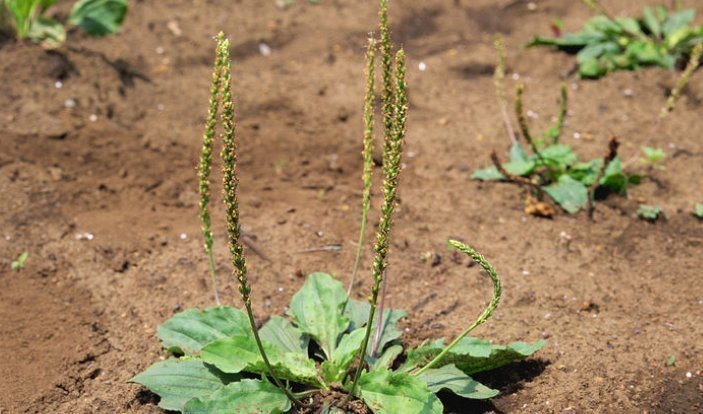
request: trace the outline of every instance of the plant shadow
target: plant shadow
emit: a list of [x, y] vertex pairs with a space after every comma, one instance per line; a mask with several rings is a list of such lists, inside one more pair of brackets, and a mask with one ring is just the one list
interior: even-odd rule
[[441, 393], [440, 396], [445, 407], [445, 414], [500, 414], [505, 413], [493, 403], [496, 399], [516, 392], [523, 388], [525, 383], [531, 381], [542, 373], [551, 362], [543, 359], [530, 359], [515, 362], [506, 366], [487, 372], [472, 375], [473, 378], [485, 385], [500, 391], [500, 395], [493, 400], [470, 400], [462, 398], [451, 393]]

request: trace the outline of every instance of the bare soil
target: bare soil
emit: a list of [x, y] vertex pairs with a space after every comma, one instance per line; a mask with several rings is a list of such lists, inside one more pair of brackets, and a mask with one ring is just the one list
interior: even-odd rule
[[[0, 408], [4, 413], [158, 413], [156, 396], [126, 381], [163, 356], [154, 328], [179, 310], [213, 304], [198, 223], [196, 165], [206, 106], [215, 33], [223, 29], [233, 40], [234, 78], [239, 120], [242, 216], [246, 231], [264, 255], [248, 252], [258, 319], [281, 313], [307, 273], [324, 270], [347, 282], [352, 264], [360, 211], [360, 154], [363, 51], [367, 33], [376, 26], [374, 2], [327, 0], [316, 6], [301, 0], [284, 12], [271, 1], [134, 1], [122, 32], [101, 41], [70, 31], [67, 46], [48, 53], [36, 45], [3, 39], [0, 44], [0, 144]], [[696, 74], [673, 115], [659, 125], [655, 118], [678, 74], [660, 69], [614, 74], [596, 82], [564, 77], [574, 58], [544, 49], [527, 50], [522, 47], [533, 34], [549, 34], [549, 22], [559, 15], [568, 30], [575, 30], [590, 14], [579, 2], [536, 1], [537, 9], [529, 12], [526, 1], [453, 0], [394, 0], [390, 11], [394, 38], [409, 54], [410, 113], [406, 156], [392, 251], [388, 303], [409, 311], [407, 342], [456, 335], [487, 301], [491, 290], [484, 276], [464, 259], [453, 261], [445, 242], [450, 236], [465, 241], [485, 254], [503, 277], [505, 295], [497, 314], [475, 334], [499, 342], [549, 338], [549, 344], [532, 359], [478, 377], [503, 392], [489, 403], [444, 399], [451, 413], [703, 413], [703, 254], [703, 223], [690, 214], [694, 204], [703, 201], [700, 177], [703, 154], [700, 118], [703, 78]], [[594, 223], [583, 214], [541, 220], [523, 213], [523, 191], [511, 184], [483, 184], [468, 179], [472, 170], [489, 164], [490, 149], [507, 150], [508, 143], [494, 99], [492, 39], [498, 31], [507, 37], [510, 92], [518, 80], [526, 83], [526, 107], [539, 115], [532, 124], [545, 129], [557, 109], [558, 84], [570, 84], [572, 109], [564, 139], [586, 158], [601, 156], [612, 133], [621, 139], [623, 159], [630, 160], [642, 144], [667, 150], [666, 169], [647, 171], [636, 159], [628, 167], [653, 176], [624, 197], [613, 196], [598, 204]], [[240, 306], [224, 247], [223, 216], [216, 210], [216, 252], [226, 303]], [[652, 224], [637, 219], [634, 212], [643, 201], [663, 207], [668, 219]], [[602, 1], [616, 15], [639, 14], [641, 1]], [[368, 295], [370, 252], [368, 248], [357, 297]], [[26, 249], [30, 256], [22, 272], [10, 271], [10, 262]], [[337, 243], [342, 251], [302, 252]], [[434, 265], [421, 259], [428, 252], [441, 256]], [[261, 43], [271, 46], [270, 57], [260, 54]], [[676, 365], [664, 366], [672, 354]]]

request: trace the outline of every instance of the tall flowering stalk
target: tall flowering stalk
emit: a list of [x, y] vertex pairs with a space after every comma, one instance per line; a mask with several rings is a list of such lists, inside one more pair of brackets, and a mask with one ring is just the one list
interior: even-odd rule
[[383, 203], [381, 209], [381, 217], [377, 234], [373, 267], [373, 283], [369, 300], [371, 306], [364, 339], [358, 354], [359, 364], [355, 373], [349, 396], [354, 394], [363, 366], [377, 305], [378, 298], [385, 271], [388, 264], [387, 259], [394, 213], [405, 131], [407, 108], [407, 98], [405, 76], [405, 55], [402, 49], [398, 51], [395, 57], [395, 79], [393, 79], [393, 67], [392, 50], [387, 22], [387, 0], [381, 0], [380, 5], [381, 43], [382, 65], [384, 86], [383, 97], [384, 135], [383, 165], [384, 179], [382, 188], [383, 192]]
[[303, 406], [302, 402], [293, 395], [289, 389], [285, 387], [275, 374], [264, 349], [256, 324], [251, 304], [251, 286], [248, 280], [248, 273], [241, 240], [241, 231], [237, 192], [238, 187], [237, 166], [237, 151], [234, 116], [234, 105], [231, 90], [231, 66], [229, 52], [229, 42], [221, 32], [218, 38], [218, 45], [217, 58], [221, 63], [221, 89], [222, 109], [221, 120], [223, 127], [222, 137], [224, 145], [221, 155], [223, 160], [223, 172], [224, 200], [226, 209], [228, 241], [233, 267], [233, 273], [239, 284], [239, 291], [243, 301], [257, 347], [267, 369], [269, 375], [273, 380], [277, 387], [281, 389], [292, 402], [299, 406]]
[[348, 288], [347, 297], [350, 298], [354, 286], [364, 243], [368, 213], [370, 208], [373, 168], [374, 134], [374, 103], [375, 95], [374, 91], [375, 81], [374, 77], [375, 55], [375, 40], [369, 37], [366, 56], [367, 67], [366, 69], [367, 85], [364, 108], [364, 126], [363, 149], [362, 153], [363, 161], [363, 170], [362, 179], [363, 183], [362, 206], [362, 212], [360, 232], [355, 261], [352, 272], [351, 281]]
[[205, 131], [203, 137], [203, 143], [198, 167], [200, 202], [199, 201], [200, 215], [204, 240], [204, 248], [208, 256], [211, 281], [215, 299], [217, 306], [221, 305], [218, 290], [218, 286], [213, 255], [213, 235], [211, 229], [211, 217], [209, 209], [210, 195], [210, 179], [216, 123], [217, 125], [218, 105], [218, 96], [221, 86], [222, 60], [219, 51], [222, 32], [218, 38], [216, 58], [212, 76], [208, 113], [205, 125]]

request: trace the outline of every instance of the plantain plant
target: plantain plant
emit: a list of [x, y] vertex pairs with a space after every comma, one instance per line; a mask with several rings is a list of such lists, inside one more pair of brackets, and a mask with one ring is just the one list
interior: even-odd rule
[[[286, 316], [273, 316], [259, 329], [251, 307], [251, 289], [241, 242], [237, 190], [237, 158], [233, 103], [230, 84], [229, 41], [219, 34], [208, 118], [201, 161], [201, 196], [208, 197], [209, 191], [202, 191], [203, 180], [208, 180], [217, 110], [221, 106], [223, 176], [229, 250], [244, 309], [223, 306], [187, 310], [177, 314], [157, 328], [162, 346], [174, 356], [155, 364], [130, 380], [145, 386], [161, 397], [159, 404], [164, 409], [187, 413], [333, 413], [366, 412], [364, 406], [378, 414], [416, 413], [421, 414], [441, 414], [444, 408], [436, 393], [445, 389], [465, 398], [488, 399], [499, 393], [477, 382], [470, 375], [502, 366], [533, 354], [545, 344], [544, 339], [534, 343], [516, 342], [506, 345], [496, 345], [467, 335], [486, 321], [499, 303], [502, 290], [500, 281], [494, 269], [478, 252], [458, 241], [449, 241], [452, 246], [470, 257], [486, 271], [493, 284], [493, 296], [480, 317], [447, 345], [443, 339], [423, 343], [412, 349], [404, 350], [398, 323], [407, 313], [394, 309], [376, 310], [379, 291], [386, 270], [404, 139], [407, 108], [404, 52], [400, 49], [394, 57], [387, 24], [387, 0], [380, 0], [381, 39], [379, 43], [383, 73], [383, 200], [373, 263], [373, 282], [368, 302], [353, 300], [340, 282], [324, 272], [309, 275], [301, 289], [293, 296]], [[367, 95], [364, 119], [365, 123], [364, 160], [373, 147], [373, 72], [377, 42], [371, 39], [367, 53]], [[379, 331], [374, 353], [369, 344], [373, 330]], [[371, 168], [364, 168], [364, 184], [371, 181]], [[209, 221], [204, 220], [204, 234], [208, 241]]]
[[671, 69], [691, 55], [695, 46], [703, 41], [703, 26], [690, 26], [695, 16], [695, 9], [676, 10], [672, 11], [661, 4], [654, 9], [648, 6], [644, 7], [642, 16], [638, 19], [626, 17], [615, 18], [596, 0], [581, 0], [599, 15], [586, 22], [580, 32], [563, 35], [557, 30], [558, 38], [535, 37], [527, 46], [548, 46], [576, 54], [580, 77], [585, 78], [599, 78], [613, 71], [622, 70], [636, 70], [643, 67], [656, 66]]
[[[18, 39], [28, 39], [41, 43], [45, 46], [51, 48], [61, 45], [66, 40], [66, 31], [64, 24], [47, 15], [47, 10], [58, 1], [56, 0], [0, 0], [0, 31], [12, 32]], [[127, 0], [79, 0], [74, 3], [67, 20], [67, 24], [80, 27], [92, 36], [99, 37], [118, 32], [126, 13], [128, 4]]]

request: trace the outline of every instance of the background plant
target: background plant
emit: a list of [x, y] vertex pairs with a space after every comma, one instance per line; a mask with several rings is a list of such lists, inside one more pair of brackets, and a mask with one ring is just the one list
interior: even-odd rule
[[596, 0], [581, 0], [587, 5], [597, 12], [597, 16], [586, 22], [580, 31], [555, 38], [537, 36], [526, 46], [553, 46], [576, 55], [579, 73], [582, 78], [598, 78], [610, 72], [618, 70], [634, 70], [649, 66], [657, 66], [671, 69], [690, 55], [695, 45], [703, 42], [703, 26], [691, 26], [696, 11], [692, 9], [673, 11], [661, 5], [654, 8], [644, 7], [642, 16], [638, 18], [621, 17], [615, 18]]
[[[64, 24], [47, 15], [47, 10], [58, 1], [56, 0], [0, 0], [0, 30], [12, 33], [19, 39], [28, 39], [39, 42], [48, 47], [55, 47], [63, 43], [66, 38], [66, 31]], [[114, 33], [119, 30], [125, 16], [128, 7], [127, 0], [78, 0], [74, 4], [67, 19], [66, 24], [80, 27], [93, 36], [99, 37]]]
[[29, 255], [27, 251], [23, 251], [17, 258], [17, 259], [11, 262], [11, 269], [17, 271], [22, 270]]
[[[445, 389], [466, 398], [486, 399], [499, 393], [470, 378], [471, 374], [496, 368], [532, 354], [544, 345], [545, 341], [499, 345], [468, 336], [474, 329], [487, 321], [499, 302], [502, 290], [500, 281], [493, 267], [478, 252], [458, 241], [450, 241], [451, 246], [466, 254], [486, 271], [493, 284], [493, 297], [479, 318], [447, 345], [443, 339], [424, 343], [408, 351], [403, 362], [399, 357], [404, 352], [398, 322], [407, 315], [401, 310], [377, 309], [377, 300], [388, 261], [388, 256], [403, 145], [407, 107], [404, 52], [400, 49], [393, 60], [387, 21], [387, 2], [380, 0], [381, 37], [380, 46], [384, 81], [383, 201], [373, 264], [373, 285], [368, 303], [351, 299], [341, 283], [328, 274], [316, 273], [309, 275], [302, 288], [292, 296], [287, 317], [273, 316], [259, 330], [251, 308], [251, 289], [242, 247], [237, 194], [237, 159], [234, 111], [230, 84], [229, 41], [219, 35], [211, 98], [201, 162], [212, 163], [213, 144], [210, 122], [221, 106], [224, 176], [223, 181], [230, 255], [244, 306], [243, 310], [225, 306], [210, 307], [204, 310], [190, 309], [178, 314], [157, 328], [163, 347], [176, 357], [155, 364], [131, 380], [146, 386], [161, 397], [160, 406], [166, 409], [188, 413], [285, 413], [297, 406], [297, 412], [342, 413], [363, 401], [373, 412], [381, 414], [402, 413], [441, 414], [444, 408], [435, 393]], [[373, 102], [367, 91], [366, 131], [368, 135], [368, 112], [373, 113]], [[367, 57], [371, 68], [376, 44], [371, 40]], [[378, 332], [374, 353], [368, 347], [373, 331]], [[209, 169], [201, 167], [200, 180]], [[364, 156], [369, 145], [365, 135]], [[373, 76], [373, 70], [367, 70], [367, 76]]]

